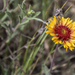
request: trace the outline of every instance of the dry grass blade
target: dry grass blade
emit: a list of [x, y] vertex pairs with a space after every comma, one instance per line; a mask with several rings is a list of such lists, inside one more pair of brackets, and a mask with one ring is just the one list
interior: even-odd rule
[[63, 6], [61, 8], [62, 10], [63, 8], [66, 4], [68, 1], [68, 0], [63, 4]]
[[70, 5], [64, 13], [64, 14], [70, 9], [72, 5]]

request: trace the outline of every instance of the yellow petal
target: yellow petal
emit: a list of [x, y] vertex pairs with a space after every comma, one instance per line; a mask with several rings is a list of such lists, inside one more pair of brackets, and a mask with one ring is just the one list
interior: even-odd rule
[[54, 26], [56, 23], [56, 18], [55, 15], [53, 20]]
[[58, 39], [58, 37], [53, 37], [52, 40]]
[[54, 33], [50, 33], [51, 36], [55, 36], [55, 34]]
[[47, 31], [45, 32], [49, 34], [50, 32], [51, 31]]

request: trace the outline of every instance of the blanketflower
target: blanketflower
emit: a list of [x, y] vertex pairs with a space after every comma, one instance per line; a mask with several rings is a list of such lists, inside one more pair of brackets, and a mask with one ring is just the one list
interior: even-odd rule
[[52, 37], [53, 42], [55, 42], [55, 44], [59, 44], [57, 43], [62, 44], [63, 44], [64, 48], [66, 48], [66, 52], [68, 48], [69, 49], [72, 51], [74, 49], [75, 45], [75, 22], [71, 22], [73, 21], [69, 19], [71, 18], [67, 18], [61, 17], [63, 18], [56, 18], [54, 15], [54, 18], [49, 20], [48, 23], [45, 24], [48, 25], [44, 28], [48, 28], [47, 29], [46, 33], [50, 34]]

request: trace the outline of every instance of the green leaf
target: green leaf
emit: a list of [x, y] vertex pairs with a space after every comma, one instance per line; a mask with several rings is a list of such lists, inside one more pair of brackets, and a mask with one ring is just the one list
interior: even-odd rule
[[[27, 61], [25, 62], [24, 60], [24, 63], [26, 63], [24, 67], [24, 71], [25, 69], [27, 73], [29, 69], [29, 68], [33, 61], [36, 55], [44, 41], [47, 36], [47, 33], [45, 36], [45, 32], [47, 29], [43, 32], [43, 33], [38, 39], [35, 46], [34, 46], [30, 55]], [[39, 42], [42, 41], [42, 43]], [[44, 38], [43, 39], [43, 37], [44, 37]]]
[[6, 25], [2, 24], [1, 26], [7, 30], [8, 30], [8, 29]]
[[32, 17], [37, 17], [41, 12], [36, 12], [34, 16]]
[[18, 34], [18, 32], [13, 33], [11, 36], [10, 35], [7, 41], [5, 42], [8, 43], [9, 43], [12, 38]]
[[45, 22], [43, 20], [38, 18], [33, 17], [31, 18], [27, 18], [30, 20], [34, 19], [35, 20], [42, 22]]
[[13, 17], [11, 13], [12, 12], [6, 11], [5, 13], [7, 14], [10, 20], [12, 20], [12, 16]]
[[51, 75], [49, 72], [49, 70], [46, 65], [42, 65], [42, 70], [44, 71], [45, 75]]
[[0, 11], [0, 19], [4, 17], [3, 16], [6, 14], [4, 12]]
[[31, 5], [29, 5], [29, 11], [31, 11]]
[[29, 22], [29, 20], [33, 20], [33, 19], [41, 22], [45, 22], [41, 19], [33, 17], [30, 17], [28, 18], [23, 22], [19, 25], [23, 25]]
[[23, 25], [29, 22], [29, 19], [27, 19], [20, 24], [21, 25]]
[[9, 26], [9, 22], [7, 21], [3, 22], [3, 24], [6, 24], [4, 25]]
[[19, 21], [21, 24], [22, 18], [22, 16], [19, 15], [18, 18], [19, 16]]
[[22, 5], [18, 4], [19, 8], [20, 6], [21, 11], [20, 15], [22, 18], [27, 15], [26, 11], [24, 7], [25, 7], [25, 4]]
[[26, 8], [26, 4], [24, 3], [22, 3], [22, 9], [25, 10]]

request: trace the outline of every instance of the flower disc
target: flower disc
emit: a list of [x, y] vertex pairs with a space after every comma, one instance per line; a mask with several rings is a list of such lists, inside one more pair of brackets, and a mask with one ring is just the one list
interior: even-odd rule
[[67, 40], [71, 37], [70, 36], [71, 31], [68, 27], [64, 26], [60, 25], [62, 26], [59, 26], [55, 28], [55, 33], [58, 35], [56, 36], [60, 38], [58, 39]]

